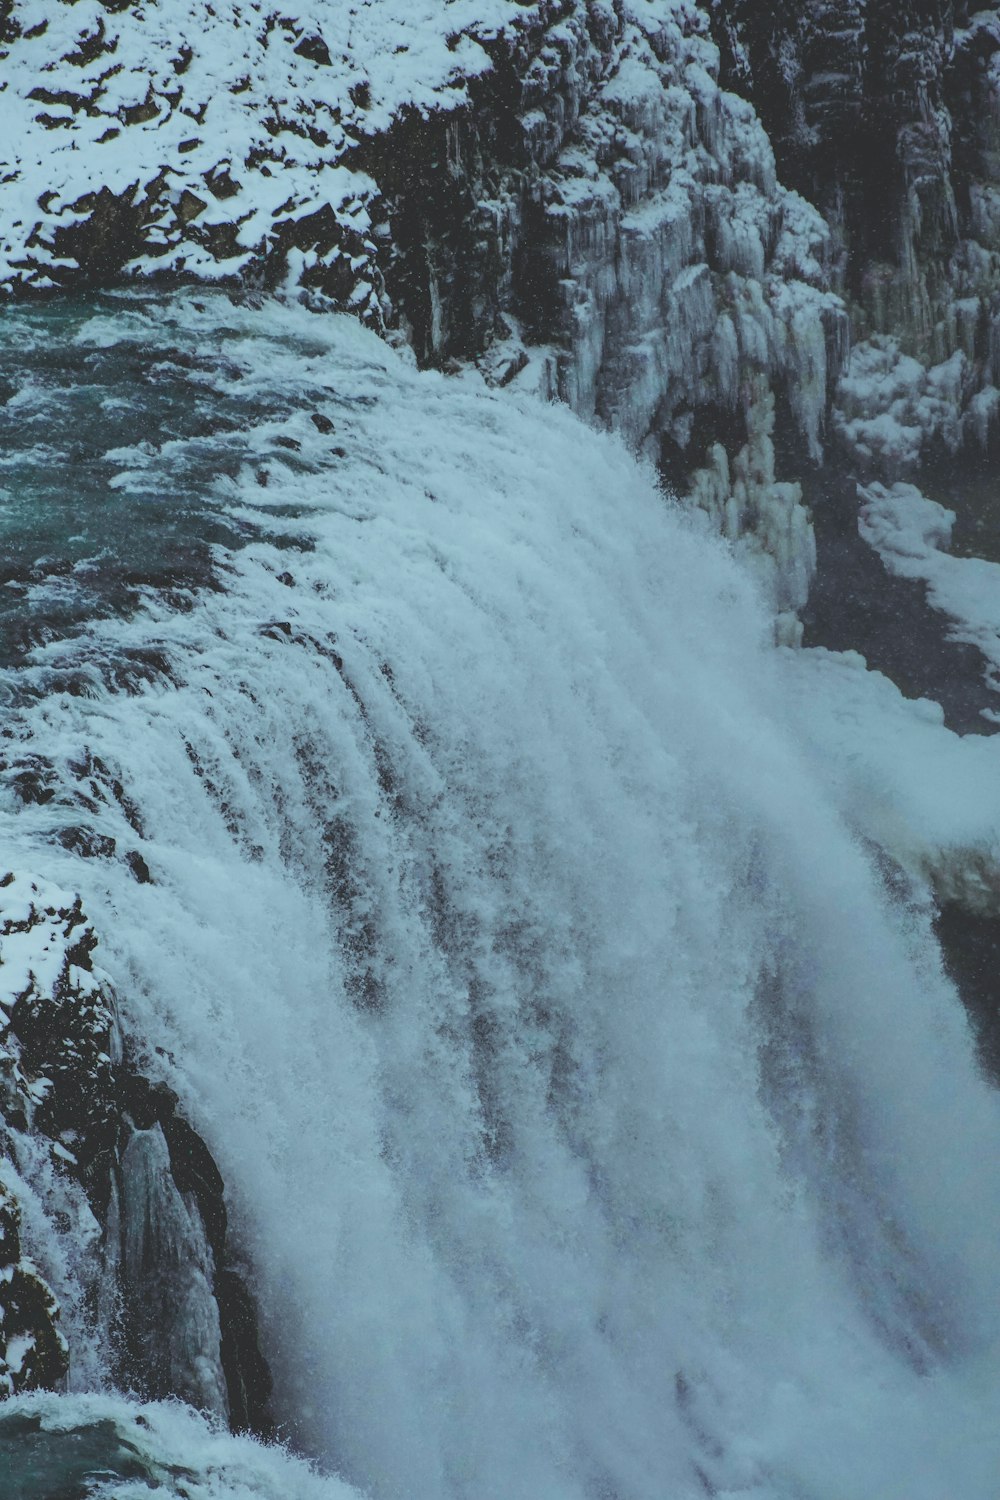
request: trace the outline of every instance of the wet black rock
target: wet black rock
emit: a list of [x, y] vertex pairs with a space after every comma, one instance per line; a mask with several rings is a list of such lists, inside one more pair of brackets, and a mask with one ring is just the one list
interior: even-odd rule
[[[111, 984], [92, 962], [98, 939], [77, 898], [44, 882], [9, 873], [0, 882], [0, 1151], [45, 1203], [47, 1187], [38, 1176], [39, 1145], [48, 1147], [48, 1157], [78, 1214], [90, 1210], [99, 1240], [86, 1292], [96, 1330], [104, 1335], [122, 1383], [150, 1397], [180, 1395], [229, 1419], [234, 1429], [267, 1430], [270, 1380], [258, 1343], [254, 1301], [230, 1246], [224, 1182], [207, 1145], [179, 1108], [177, 1096], [164, 1083], [151, 1080], [139, 1054], [123, 1041]], [[39, 1268], [25, 1255], [20, 1211], [14, 1194], [0, 1195], [0, 1388], [12, 1391], [59, 1387], [73, 1355], [60, 1326], [58, 1299]], [[215, 1385], [203, 1372], [218, 1370]], [[66, 1216], [62, 1201], [51, 1212]]]
[[59, 1308], [53, 1293], [31, 1261], [22, 1253], [20, 1209], [10, 1193], [0, 1183], [0, 1396], [45, 1388], [58, 1388], [69, 1368], [69, 1350], [59, 1326]]
[[944, 901], [940, 904], [935, 925], [948, 971], [959, 989], [975, 1030], [980, 1058], [984, 1067], [995, 1079], [1000, 1080], [1000, 917], [990, 912], [971, 911], [966, 902]]

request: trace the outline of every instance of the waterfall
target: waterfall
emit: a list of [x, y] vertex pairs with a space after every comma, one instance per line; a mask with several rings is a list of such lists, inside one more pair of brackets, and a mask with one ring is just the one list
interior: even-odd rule
[[[116, 448], [112, 492], [160, 490], [225, 451], [205, 502], [240, 539], [215, 550], [216, 588], [148, 589], [134, 608], [96, 610], [85, 633], [44, 640], [2, 676], [14, 743], [46, 751], [57, 791], [45, 804], [0, 804], [7, 859], [83, 892], [130, 1029], [212, 1146], [258, 1294], [281, 1435], [369, 1496], [654, 1500], [710, 1494], [768, 1500], [987, 1500], [999, 1458], [992, 1396], [997, 1346], [1000, 1117], [919, 901], [893, 892], [848, 828], [792, 725], [792, 686], [755, 589], [721, 542], [672, 503], [615, 438], [590, 432], [568, 412], [442, 374], [420, 374], [358, 325], [273, 301], [254, 309], [187, 292], [83, 321], [76, 347], [194, 354], [207, 411], [239, 402], [245, 428], [236, 459], [225, 431]], [[57, 836], [69, 820], [114, 843], [118, 856], [84, 859]], [[160, 665], [124, 690], [115, 674], [127, 651]], [[88, 770], [100, 759], [123, 792], [100, 797]], [[143, 419], [143, 384], [118, 392]]]

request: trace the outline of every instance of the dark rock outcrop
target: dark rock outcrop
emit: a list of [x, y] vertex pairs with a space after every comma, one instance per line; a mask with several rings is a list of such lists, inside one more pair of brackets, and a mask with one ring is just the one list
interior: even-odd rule
[[995, 3], [975, 7], [959, 0], [910, 0], [892, 8], [865, 0], [827, 0], [760, 7], [747, 0], [712, 0], [711, 13], [725, 84], [755, 102], [773, 143], [780, 173], [820, 208], [831, 229], [833, 283], [850, 304], [856, 348], [836, 427], [864, 470], [891, 479], [915, 472], [924, 456], [994, 441], [1000, 406], [1000, 15]]
[[[91, 1218], [93, 1241], [76, 1295], [93, 1334], [110, 1344], [112, 1369], [123, 1384], [150, 1398], [178, 1395], [229, 1420], [235, 1430], [266, 1430], [270, 1379], [258, 1346], [254, 1304], [228, 1242], [224, 1182], [205, 1142], [184, 1117], [171, 1090], [149, 1080], [134, 1050], [123, 1045], [112, 989], [91, 958], [98, 942], [79, 901], [38, 880], [8, 874], [0, 883], [0, 1147], [15, 1183], [0, 1188], [0, 1380], [10, 1392], [59, 1386], [74, 1352], [60, 1326], [58, 1298], [44, 1271], [25, 1255], [16, 1184], [19, 1180], [48, 1214]], [[41, 1261], [47, 1250], [36, 1212], [34, 1253]]]
[[53, 1293], [34, 1264], [22, 1251], [20, 1208], [8, 1190], [0, 1183], [0, 1395], [10, 1395], [29, 1390], [58, 1387], [69, 1369], [69, 1349], [59, 1326], [59, 1308]]

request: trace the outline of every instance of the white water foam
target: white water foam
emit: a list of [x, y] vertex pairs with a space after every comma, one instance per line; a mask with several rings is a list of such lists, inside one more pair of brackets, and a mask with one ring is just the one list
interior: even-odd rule
[[186, 1500], [357, 1500], [355, 1491], [286, 1453], [221, 1431], [178, 1402], [139, 1404], [111, 1396], [79, 1395], [62, 1397], [47, 1393], [16, 1398], [0, 1405], [0, 1477], [11, 1500], [50, 1500], [54, 1494], [86, 1494], [89, 1500], [147, 1500], [151, 1493]]
[[[141, 638], [166, 651], [181, 681], [132, 696], [51, 692], [28, 714], [34, 741], [67, 768], [85, 746], [117, 769], [144, 818], [141, 841], [112, 804], [97, 825], [145, 857], [156, 883], [138, 885], [121, 865], [82, 862], [49, 843], [60, 803], [3, 815], [3, 837], [27, 866], [83, 891], [127, 1013], [219, 1158], [255, 1270], [284, 1432], [372, 1496], [656, 1500], [710, 1494], [768, 1500], [985, 1500], [995, 1492], [1000, 1193], [991, 1169], [1000, 1148], [997, 1096], [977, 1074], [967, 1026], [919, 910], [892, 907], [786, 725], [784, 687], [753, 590], [722, 547], [683, 519], [618, 445], [558, 411], [411, 370], [359, 328], [276, 305], [254, 312], [178, 299], [171, 313], [196, 345], [226, 338], [246, 386], [283, 387], [300, 405], [256, 433], [261, 462], [231, 483], [231, 509], [314, 544], [303, 552], [255, 543], [228, 563], [225, 589], [179, 615], [152, 600], [140, 620], [100, 623], [81, 654]], [[32, 671], [43, 684], [56, 647], [38, 649]], [[134, 337], [155, 340], [160, 326], [136, 316]]]

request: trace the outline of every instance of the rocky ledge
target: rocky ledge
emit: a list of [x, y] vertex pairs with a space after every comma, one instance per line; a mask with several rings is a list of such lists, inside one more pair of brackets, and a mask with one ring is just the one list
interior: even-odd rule
[[59, 1387], [100, 1367], [120, 1384], [150, 1398], [177, 1395], [242, 1429], [265, 1430], [270, 1378], [258, 1347], [254, 1304], [228, 1245], [224, 1184], [208, 1148], [184, 1117], [170, 1089], [149, 1080], [122, 1034], [110, 981], [92, 961], [98, 940], [78, 898], [30, 876], [8, 873], [0, 882], [0, 1393]]

